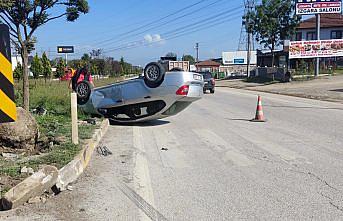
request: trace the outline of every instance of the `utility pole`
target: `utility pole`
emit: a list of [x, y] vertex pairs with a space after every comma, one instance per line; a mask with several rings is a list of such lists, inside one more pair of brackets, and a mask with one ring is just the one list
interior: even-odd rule
[[[318, 42], [320, 39], [320, 25], [321, 21], [320, 21], [321, 19], [320, 14], [316, 14], [316, 32]], [[315, 77], [318, 77], [320, 72], [320, 59], [318, 56], [316, 59]]]
[[196, 48], [196, 62], [199, 62], [199, 43], [196, 43], [195, 50]]
[[244, 0], [245, 10], [244, 15], [242, 18], [242, 24], [240, 38], [238, 47], [238, 51], [246, 51], [247, 53], [247, 58], [246, 56], [247, 64], [247, 77], [250, 77], [251, 63], [251, 53], [253, 49], [254, 51], [254, 44], [252, 32], [251, 27], [251, 13], [255, 7], [255, 4], [256, 0]]

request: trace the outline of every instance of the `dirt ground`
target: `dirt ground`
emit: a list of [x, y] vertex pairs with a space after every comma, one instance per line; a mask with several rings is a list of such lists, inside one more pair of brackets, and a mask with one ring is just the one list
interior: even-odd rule
[[314, 99], [321, 100], [343, 103], [343, 75], [338, 75], [334, 76], [330, 76], [320, 77], [316, 79], [308, 81], [295, 81], [288, 83], [274, 83], [270, 84], [258, 83], [252, 83], [246, 82], [242, 80], [222, 80], [216, 82], [218, 87], [226, 87], [243, 89], [281, 94], [294, 96]]

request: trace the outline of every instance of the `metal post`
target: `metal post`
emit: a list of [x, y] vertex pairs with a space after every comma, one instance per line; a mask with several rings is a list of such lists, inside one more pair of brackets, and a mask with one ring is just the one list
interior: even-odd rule
[[68, 64], [68, 56], [66, 52], [65, 55], [66, 67]]
[[[316, 28], [317, 40], [320, 40], [320, 14], [316, 14]], [[319, 76], [320, 72], [320, 58], [318, 58], [320, 57], [316, 58], [316, 62], [315, 75], [316, 77]]]
[[79, 143], [78, 134], [78, 124], [77, 107], [77, 97], [76, 93], [71, 93], [71, 108], [72, 126], [72, 143], [76, 145], [80, 144]]

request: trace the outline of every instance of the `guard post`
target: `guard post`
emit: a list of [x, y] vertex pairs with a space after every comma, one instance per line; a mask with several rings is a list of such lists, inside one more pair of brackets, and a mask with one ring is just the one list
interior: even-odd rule
[[9, 31], [9, 27], [4, 24], [0, 24], [0, 123], [15, 122], [17, 117], [16, 114], [16, 108], [14, 90], [14, 81], [12, 69], [11, 58], [10, 36]]

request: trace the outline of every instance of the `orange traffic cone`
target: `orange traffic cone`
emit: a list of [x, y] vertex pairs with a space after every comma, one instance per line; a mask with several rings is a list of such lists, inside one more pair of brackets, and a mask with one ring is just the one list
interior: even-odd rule
[[262, 104], [261, 97], [262, 96], [258, 95], [258, 99], [256, 113], [255, 118], [250, 121], [255, 122], [266, 122], [266, 118], [265, 120], [262, 108]]

